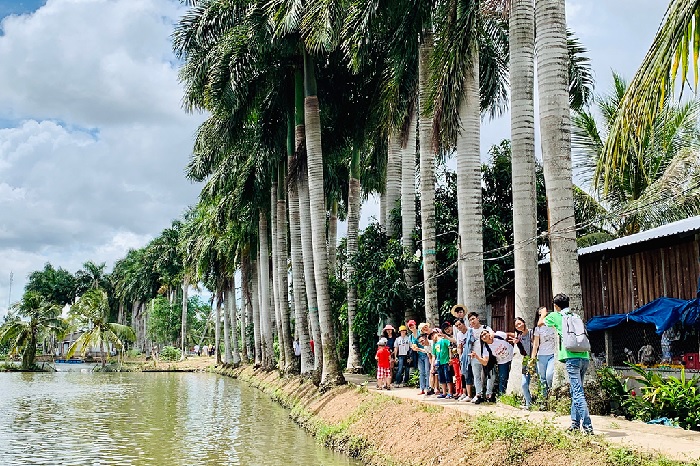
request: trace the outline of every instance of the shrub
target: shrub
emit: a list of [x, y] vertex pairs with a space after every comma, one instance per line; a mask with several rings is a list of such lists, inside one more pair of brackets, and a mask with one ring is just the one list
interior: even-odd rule
[[170, 346], [165, 346], [160, 352], [160, 359], [168, 361], [175, 361], [180, 359], [181, 355], [181, 350], [177, 348]]
[[681, 378], [670, 376], [664, 379], [656, 373], [635, 365], [629, 365], [635, 372], [642, 376], [640, 381], [642, 384], [640, 396], [629, 396], [627, 403], [628, 409], [635, 418], [645, 421], [662, 417], [676, 420], [681, 428], [685, 429], [700, 430], [700, 391], [698, 387], [700, 376], [696, 375], [689, 379], [685, 376], [685, 370], [681, 369]]
[[630, 391], [627, 385], [627, 380], [623, 381], [621, 376], [616, 370], [611, 367], [604, 365], [595, 372], [608, 405], [608, 410], [603, 414], [613, 414], [623, 416], [628, 419], [634, 418], [629, 411], [628, 406], [630, 395]]

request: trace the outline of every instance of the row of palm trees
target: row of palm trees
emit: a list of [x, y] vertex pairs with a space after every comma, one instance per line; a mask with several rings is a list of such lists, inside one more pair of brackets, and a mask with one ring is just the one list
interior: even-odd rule
[[[198, 209], [206, 209], [216, 221], [208, 241], [231, 241], [231, 250], [218, 272], [230, 277], [239, 265], [250, 275], [256, 330], [256, 361], [271, 368], [271, 321], [278, 322], [282, 368], [292, 367], [288, 351], [291, 339], [285, 257], [290, 250], [296, 323], [308, 317], [310, 329], [295, 325], [302, 347], [312, 338], [317, 348], [313, 365], [302, 353], [301, 372], [321, 369], [321, 382], [332, 384], [342, 381], [331, 323], [328, 262], [336, 243], [326, 235], [335, 230], [333, 219], [327, 229], [327, 208], [347, 195], [348, 257], [355, 255], [361, 191], [382, 193], [382, 223], [413, 252], [412, 236], [415, 223], [415, 153], [419, 153], [420, 248], [422, 259], [425, 319], [439, 322], [435, 251], [435, 159], [454, 153], [457, 163], [459, 230], [458, 296], [470, 309], [485, 312], [479, 140], [481, 114], [498, 114], [506, 106], [510, 57], [514, 178], [517, 202], [515, 207], [516, 313], [523, 314], [537, 306], [537, 246], [534, 169], [534, 68], [537, 59], [544, 169], [550, 209], [550, 247], [555, 288], [570, 295], [574, 306], [580, 307], [571, 175], [569, 77], [570, 60], [563, 1], [528, 1], [494, 2], [435, 0], [390, 3], [367, 0], [328, 3], [300, 0], [252, 1], [196, 0], [174, 31], [174, 50], [183, 61], [180, 76], [185, 86], [185, 109], [206, 111], [211, 115], [198, 131], [187, 176], [205, 182]], [[401, 199], [402, 231], [396, 231], [385, 219]], [[331, 169], [342, 159], [349, 167], [347, 191]], [[356, 293], [351, 285], [348, 290], [348, 324], [351, 329]], [[351, 332], [349, 369], [357, 363], [357, 339]], [[406, 270], [406, 280], [418, 284], [416, 270]], [[409, 309], [406, 317], [418, 317], [416, 309]]]
[[[321, 383], [333, 384], [342, 381], [330, 311], [329, 274], [333, 275], [337, 204], [342, 199], [348, 219], [347, 256], [356, 254], [361, 196], [373, 191], [381, 193], [381, 221], [389, 233], [401, 238], [407, 252], [414, 251], [415, 197], [419, 197], [422, 280], [411, 267], [404, 272], [407, 282], [424, 288], [424, 309], [407, 309], [405, 318], [420, 317], [438, 323], [435, 248], [435, 160], [452, 154], [456, 158], [459, 220], [458, 298], [472, 310], [485, 312], [479, 138], [481, 115], [499, 115], [510, 95], [513, 160], [515, 291], [516, 315], [525, 316], [538, 306], [534, 127], [534, 96], [538, 94], [543, 163], [548, 205], [548, 236], [553, 288], [570, 296], [572, 307], [581, 307], [581, 291], [577, 256], [571, 152], [571, 106], [582, 107], [590, 98], [590, 74], [586, 74], [567, 35], [564, 0], [469, 1], [465, 0], [417, 0], [412, 2], [280, 0], [262, 1], [196, 0], [174, 30], [174, 50], [183, 61], [180, 76], [185, 88], [185, 109], [207, 112], [210, 116], [197, 133], [187, 177], [205, 183], [197, 210], [210, 220], [185, 253], [185, 263], [194, 259], [190, 281], [211, 273], [226, 283], [239, 267], [244, 274], [243, 291], [253, 310], [256, 363], [273, 367], [273, 321], [280, 341], [280, 368], [296, 370], [291, 354], [292, 328], [303, 349], [311, 339], [316, 344], [315, 359], [306, 351], [302, 352], [300, 372], [321, 371]], [[610, 176], [602, 167], [611, 152], [600, 152], [593, 188], [608, 209], [619, 209], [618, 201], [609, 194]], [[352, 327], [357, 294], [350, 282], [347, 297], [349, 340], [348, 370], [358, 366], [357, 339]], [[690, 52], [690, 32], [685, 32], [675, 49], [682, 64]], [[287, 278], [287, 253], [291, 264], [294, 318], [290, 318]], [[401, 207], [401, 231], [387, 219], [398, 202]], [[668, 15], [684, 14], [697, 10], [673, 1]], [[617, 114], [601, 151], [612, 146], [617, 121], [626, 117]], [[416, 152], [419, 184], [416, 192]], [[533, 88], [536, 68], [538, 92]], [[587, 113], [577, 113], [577, 124]]]

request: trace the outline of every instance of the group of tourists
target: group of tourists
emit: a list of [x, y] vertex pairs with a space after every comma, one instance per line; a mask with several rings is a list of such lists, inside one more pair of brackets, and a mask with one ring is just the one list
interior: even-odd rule
[[457, 303], [451, 310], [453, 319], [445, 321], [438, 327], [426, 322], [417, 324], [413, 319], [400, 326], [397, 334], [393, 326], [385, 325], [377, 344], [377, 388], [390, 390], [392, 386], [401, 387], [408, 384], [411, 369], [418, 370], [420, 395], [474, 403], [495, 402], [497, 396], [506, 393], [514, 352], [518, 351], [524, 358], [521, 381], [525, 409], [529, 409], [533, 398], [530, 389], [531, 375], [538, 374], [542, 394], [546, 397], [553, 383], [555, 357], [564, 362], [569, 380], [572, 399], [571, 415], [572, 423], [570, 430], [582, 430], [592, 434], [592, 426], [583, 390], [583, 377], [588, 367], [589, 353], [568, 351], [565, 347], [557, 347], [556, 331], [562, 336], [562, 316], [571, 315], [568, 296], [558, 293], [554, 298], [552, 313], [545, 307], [539, 308], [531, 329], [523, 318], [517, 317], [513, 331], [496, 331], [481, 322], [476, 312], [468, 312], [466, 306]]

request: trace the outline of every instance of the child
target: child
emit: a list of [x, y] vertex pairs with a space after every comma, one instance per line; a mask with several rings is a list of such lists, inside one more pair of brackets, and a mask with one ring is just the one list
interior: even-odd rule
[[377, 372], [377, 389], [385, 389], [390, 390], [391, 376], [391, 370], [390, 365], [391, 353], [387, 346], [387, 339], [382, 337], [379, 340], [377, 344], [378, 348], [375, 357], [378, 363]]
[[449, 347], [450, 343], [442, 334], [437, 331], [430, 333], [434, 343], [433, 346], [433, 354], [437, 364], [439, 383], [443, 392], [436, 398], [452, 398], [453, 385], [449, 373], [450, 351]]

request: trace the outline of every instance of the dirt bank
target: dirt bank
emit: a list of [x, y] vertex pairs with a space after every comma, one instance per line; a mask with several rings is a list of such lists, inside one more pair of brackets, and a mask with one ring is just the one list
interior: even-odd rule
[[510, 464], [558, 466], [625, 465], [669, 465], [692, 464], [674, 461], [612, 445], [602, 438], [568, 434], [550, 422], [535, 422], [513, 417], [498, 417], [492, 414], [473, 415], [431, 404], [391, 396], [359, 386], [349, 385], [338, 387], [321, 394], [313, 384], [298, 377], [282, 377], [276, 372], [265, 372], [247, 366], [239, 368], [216, 368], [217, 372], [238, 378], [257, 387], [291, 410], [291, 417], [325, 445], [348, 454], [369, 465], [386, 465], [407, 466], [475, 464], [482, 466]]

